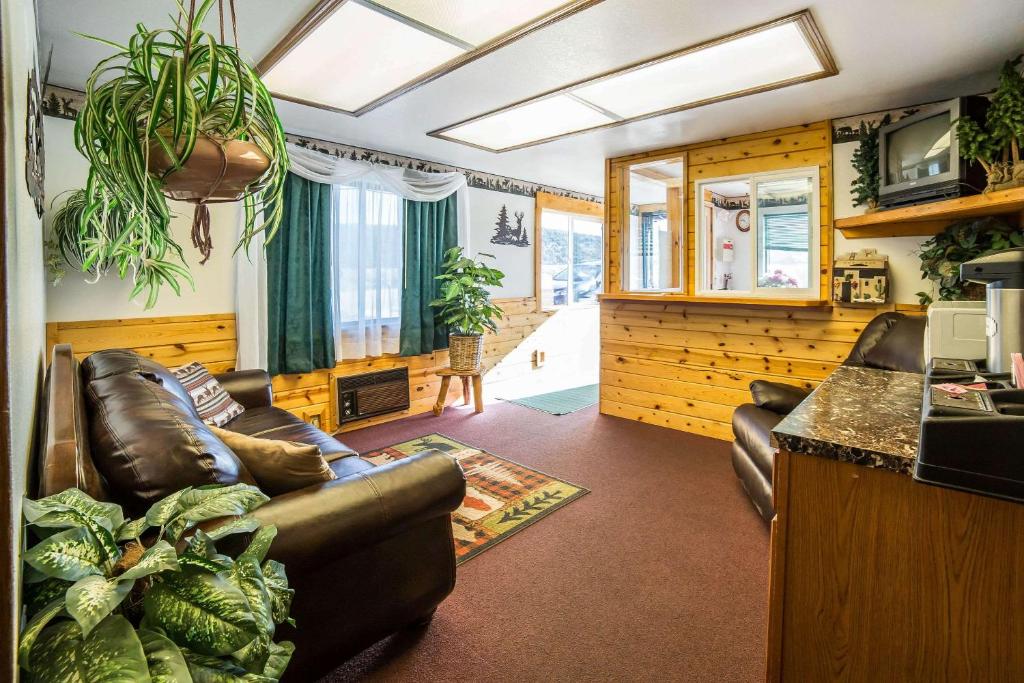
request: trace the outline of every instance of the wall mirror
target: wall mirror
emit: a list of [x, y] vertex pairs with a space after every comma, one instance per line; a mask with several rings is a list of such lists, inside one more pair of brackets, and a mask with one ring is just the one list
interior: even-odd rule
[[682, 158], [669, 158], [630, 166], [627, 174], [628, 222], [628, 239], [625, 243], [625, 259], [624, 289], [628, 291], [683, 291], [685, 216], [685, 165]]

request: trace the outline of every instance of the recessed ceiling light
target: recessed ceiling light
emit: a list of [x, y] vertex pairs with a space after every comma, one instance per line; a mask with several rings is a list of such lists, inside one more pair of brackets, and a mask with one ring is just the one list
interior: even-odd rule
[[[838, 71], [808, 11], [803, 11], [783, 18], [619, 69], [435, 131], [430, 135], [499, 152], [549, 141], [554, 138], [664, 114], [833, 75]], [[559, 134], [551, 134], [549, 126], [509, 133], [498, 126], [485, 125], [491, 119], [503, 119], [510, 111], [534, 106], [548, 99], [569, 97], [604, 114], [608, 120], [602, 122], [591, 116], [580, 117], [572, 127]], [[494, 137], [466, 135], [466, 131], [494, 130]], [[513, 137], [522, 141], [514, 145], [506, 144]]]
[[309, 13], [256, 67], [275, 97], [356, 115], [359, 115], [525, 35], [603, 0], [517, 0], [513, 2], [470, 0], [321, 0]]

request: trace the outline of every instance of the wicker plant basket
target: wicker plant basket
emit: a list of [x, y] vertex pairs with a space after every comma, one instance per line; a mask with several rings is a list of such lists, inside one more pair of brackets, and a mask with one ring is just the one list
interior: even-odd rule
[[464, 335], [450, 334], [449, 339], [450, 368], [456, 371], [469, 372], [478, 370], [481, 365], [483, 349], [483, 335]]

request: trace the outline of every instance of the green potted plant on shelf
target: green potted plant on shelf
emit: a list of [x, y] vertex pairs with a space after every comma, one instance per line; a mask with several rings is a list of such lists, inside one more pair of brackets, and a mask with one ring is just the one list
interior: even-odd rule
[[[918, 254], [921, 261], [922, 278], [932, 281], [937, 289], [939, 300], [983, 300], [985, 296], [984, 285], [963, 282], [960, 278], [960, 264], [1001, 250], [1024, 246], [1024, 232], [1013, 228], [1001, 219], [994, 217], [973, 219], [966, 219], [952, 223], [942, 232], [924, 242]], [[934, 300], [933, 292], [917, 292], [921, 304], [928, 305]]]
[[[505, 273], [465, 256], [461, 247], [454, 247], [445, 253], [444, 272], [436, 278], [441, 282], [440, 296], [429, 304], [438, 309], [438, 318], [449, 326], [449, 352], [451, 369], [458, 371], [477, 371], [481, 365], [483, 345], [483, 334], [488, 331], [497, 332], [497, 320], [502, 318], [503, 310], [492, 302], [488, 288], [501, 286]], [[494, 259], [492, 254], [479, 254]]]
[[987, 176], [986, 192], [1024, 186], [1024, 161], [1021, 157], [1021, 146], [1024, 141], [1024, 76], [1021, 72], [1022, 55], [1004, 63], [1000, 71], [998, 87], [993, 96], [984, 121], [979, 122], [965, 116], [957, 120], [957, 131], [961, 157], [977, 160], [985, 169]]
[[851, 183], [854, 206], [865, 206], [868, 213], [876, 211], [878, 207], [878, 198], [880, 182], [879, 163], [879, 128], [890, 123], [890, 115], [886, 114], [878, 123], [872, 124], [861, 120], [858, 135], [859, 146], [852, 156], [852, 164], [859, 176]]
[[[210, 11], [220, 2], [221, 31], [224, 35], [224, 0], [192, 0], [187, 9], [180, 2], [177, 26], [153, 31], [140, 24], [125, 46], [97, 38], [118, 51], [95, 67], [86, 84], [85, 103], [75, 123], [76, 148], [90, 161], [86, 214], [99, 210], [108, 193], [120, 206], [126, 220], [115, 229], [81, 242], [81, 250], [87, 263], [114, 262], [122, 279], [131, 272], [136, 283], [131, 296], [147, 291], [147, 308], [152, 306], [163, 283], [178, 289], [178, 279], [190, 279], [181, 248], [171, 236], [168, 197], [195, 203], [191, 240], [206, 262], [212, 249], [208, 203], [244, 200], [246, 221], [237, 247], [246, 249], [257, 232], [266, 229], [269, 242], [281, 221], [281, 197], [288, 166], [284, 135], [271, 95], [235, 45], [226, 45], [201, 28]], [[256, 218], [265, 213], [262, 226]]]
[[[293, 595], [282, 564], [264, 559], [277, 530], [272, 526], [263, 526], [251, 517], [239, 516], [207, 532], [195, 528], [201, 521], [246, 514], [269, 499], [253, 486], [241, 485], [187, 488], [156, 503], [138, 520], [126, 520], [119, 505], [96, 501], [76, 488], [37, 501], [25, 500], [23, 507], [28, 534], [36, 540], [24, 554], [23, 602], [28, 619], [20, 638], [18, 660], [26, 680], [46, 682], [120, 680], [177, 682], [234, 681], [276, 681], [282, 676], [294, 648], [290, 642], [274, 643], [275, 625], [287, 622]], [[230, 534], [255, 532], [249, 546], [234, 559], [217, 551], [214, 543]]]

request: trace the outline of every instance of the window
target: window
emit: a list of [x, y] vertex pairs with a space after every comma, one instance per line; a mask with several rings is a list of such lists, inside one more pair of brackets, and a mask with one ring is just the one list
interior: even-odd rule
[[542, 309], [547, 309], [580, 303], [596, 303], [598, 294], [603, 291], [603, 259], [602, 222], [594, 217], [569, 213], [545, 208], [541, 212], [541, 263], [540, 284]]
[[402, 197], [371, 182], [358, 182], [353, 184], [334, 186], [335, 224], [333, 238], [333, 268], [337, 285], [335, 296], [335, 336], [340, 358], [358, 358], [398, 352], [403, 270]]
[[702, 206], [697, 234], [697, 288], [699, 294], [714, 296], [759, 296], [767, 298], [819, 298], [819, 250], [820, 240], [818, 167], [776, 173], [729, 177], [696, 183], [696, 199]]
[[668, 159], [631, 166], [628, 175], [629, 233], [624, 288], [629, 291], [682, 291], [682, 246], [684, 165], [681, 159]]

